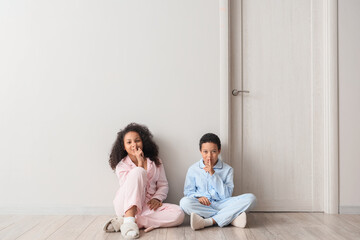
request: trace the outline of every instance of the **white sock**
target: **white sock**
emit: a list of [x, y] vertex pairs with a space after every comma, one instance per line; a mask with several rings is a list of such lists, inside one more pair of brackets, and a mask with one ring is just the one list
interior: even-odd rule
[[205, 223], [205, 227], [208, 227], [213, 225], [213, 219], [211, 218], [206, 218], [208, 219], [204, 219]]
[[[135, 217], [124, 217], [124, 223], [128, 223], [132, 222], [135, 223]], [[128, 231], [127, 233], [127, 237], [128, 236], [134, 237], [138, 234], [134, 231]]]
[[124, 217], [124, 223], [134, 222], [135, 224], [135, 217]]

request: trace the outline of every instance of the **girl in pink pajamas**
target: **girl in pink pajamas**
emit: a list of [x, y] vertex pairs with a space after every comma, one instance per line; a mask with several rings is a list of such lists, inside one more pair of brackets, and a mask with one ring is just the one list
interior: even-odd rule
[[139, 228], [145, 228], [145, 232], [161, 227], [171, 227], [180, 225], [184, 219], [184, 213], [178, 205], [173, 204], [163, 203], [167, 196], [168, 190], [168, 184], [162, 162], [158, 157], [158, 147], [152, 138], [152, 135], [147, 127], [134, 123], [130, 123], [126, 128], [119, 132], [116, 140], [113, 146], [109, 161], [111, 168], [114, 169], [119, 181], [120, 186], [113, 201], [115, 210], [118, 217], [110, 220], [104, 225], [104, 230], [108, 232], [113, 232], [120, 231], [125, 238], [135, 238], [139, 237]]

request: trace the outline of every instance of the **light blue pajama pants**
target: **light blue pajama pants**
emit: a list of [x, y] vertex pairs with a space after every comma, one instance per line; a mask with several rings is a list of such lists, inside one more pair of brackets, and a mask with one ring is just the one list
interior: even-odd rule
[[232, 222], [235, 218], [243, 212], [250, 210], [255, 204], [256, 198], [252, 193], [248, 193], [237, 196], [231, 197], [226, 199], [218, 201], [210, 201], [212, 205], [207, 206], [200, 203], [197, 198], [183, 197], [180, 201], [180, 206], [186, 214], [196, 213], [204, 218], [213, 218], [220, 227], [226, 226]]

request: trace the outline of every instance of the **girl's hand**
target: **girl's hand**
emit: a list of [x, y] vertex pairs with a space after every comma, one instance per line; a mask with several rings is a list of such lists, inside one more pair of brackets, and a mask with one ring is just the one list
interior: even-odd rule
[[142, 152], [141, 148], [136, 149], [134, 150], [136, 158], [138, 162], [138, 167], [144, 167], [145, 158], [144, 155], [143, 150]]
[[215, 172], [213, 168], [213, 165], [210, 159], [203, 169], [211, 175], [213, 175]]
[[198, 197], [199, 202], [204, 205], [209, 206], [211, 205], [210, 200], [209, 202], [208, 198], [204, 197], [200, 197], [199, 199]]
[[162, 207], [162, 202], [159, 200], [155, 198], [151, 199], [151, 200], [147, 202], [147, 204], [151, 210], [155, 210], [159, 208], [161, 205]]

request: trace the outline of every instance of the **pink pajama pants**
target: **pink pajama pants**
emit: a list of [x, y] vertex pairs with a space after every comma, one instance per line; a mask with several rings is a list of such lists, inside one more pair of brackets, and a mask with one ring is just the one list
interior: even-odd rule
[[137, 206], [136, 221], [140, 229], [141, 228], [148, 228], [171, 227], [180, 225], [184, 219], [184, 213], [181, 208], [177, 205], [173, 204], [165, 203], [160, 207], [154, 211], [149, 209], [146, 203], [151, 199], [146, 199], [146, 193], [147, 179], [146, 170], [139, 168], [133, 168], [129, 173], [122, 187], [118, 191], [113, 202], [117, 216], [124, 216], [125, 212], [133, 206]]

